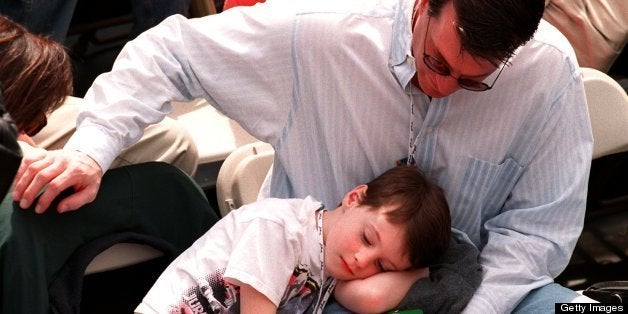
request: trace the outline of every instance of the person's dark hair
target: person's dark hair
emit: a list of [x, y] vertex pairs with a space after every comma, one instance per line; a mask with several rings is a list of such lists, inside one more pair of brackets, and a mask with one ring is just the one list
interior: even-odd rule
[[60, 106], [66, 97], [72, 93], [72, 71], [70, 59], [64, 47], [56, 41], [30, 33], [24, 27], [4, 16], [0, 15], [0, 74], [0, 85], [3, 89], [6, 110], [10, 113], [19, 130], [23, 131], [31, 129], [41, 122], [43, 115], [52, 111]]
[[451, 235], [451, 218], [448, 204], [441, 188], [423, 176], [416, 166], [408, 166], [402, 165], [388, 170], [367, 184], [366, 194], [362, 197], [360, 204], [375, 208], [390, 204], [396, 208], [387, 213], [387, 218], [390, 223], [405, 226], [406, 241], [409, 259], [413, 267], [417, 268], [429, 266], [437, 259], [442, 256], [448, 247]]
[[444, 5], [452, 1], [457, 15], [458, 36], [461, 42], [461, 49], [475, 56], [488, 60], [506, 61], [518, 47], [524, 44], [531, 39], [538, 26], [543, 14], [545, 5], [543, 0], [429, 0], [429, 15], [438, 18]]

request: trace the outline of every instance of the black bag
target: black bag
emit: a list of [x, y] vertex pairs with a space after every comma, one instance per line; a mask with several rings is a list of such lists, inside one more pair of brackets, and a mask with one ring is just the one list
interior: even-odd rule
[[9, 114], [5, 110], [2, 94], [0, 91], [0, 201], [2, 200], [12, 183], [15, 175], [19, 167], [22, 157], [21, 149], [17, 143], [17, 130]]
[[583, 291], [584, 295], [602, 303], [628, 304], [628, 281], [606, 281], [593, 284]]

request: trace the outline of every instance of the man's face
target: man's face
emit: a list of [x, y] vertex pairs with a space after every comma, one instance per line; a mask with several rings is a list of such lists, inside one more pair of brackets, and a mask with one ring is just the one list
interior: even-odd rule
[[[481, 58], [476, 58], [468, 53], [461, 51], [461, 45], [456, 29], [456, 13], [452, 2], [447, 3], [443, 8], [439, 16], [429, 18], [427, 0], [424, 0], [419, 6], [417, 13], [417, 20], [413, 30], [412, 52], [416, 60], [415, 64], [417, 72], [418, 87], [427, 95], [436, 98], [446, 97], [461, 88], [458, 82], [458, 78], [478, 81], [482, 81], [497, 69], [495, 64]], [[423, 60], [424, 53], [439, 60], [449, 69], [450, 75], [442, 75], [435, 72], [428, 67]]]
[[411, 265], [407, 257], [405, 237], [405, 232], [401, 226], [389, 223], [384, 213], [392, 209], [392, 206], [385, 206], [376, 210], [371, 210], [367, 207], [362, 205], [343, 208], [339, 208], [334, 211], [343, 210], [342, 214], [335, 224], [328, 226], [325, 250], [325, 266], [331, 276], [339, 280], [349, 280], [365, 278], [384, 271], [399, 271], [409, 269]]

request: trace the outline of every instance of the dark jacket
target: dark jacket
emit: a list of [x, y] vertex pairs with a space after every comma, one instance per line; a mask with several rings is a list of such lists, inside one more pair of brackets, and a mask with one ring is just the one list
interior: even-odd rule
[[409, 309], [421, 309], [425, 314], [440, 313], [460, 313], [466, 306], [482, 281], [482, 268], [478, 261], [479, 251], [476, 247], [463, 241], [457, 240], [452, 236], [450, 247], [440, 261], [429, 267], [430, 277], [416, 281], [398, 307], [399, 310]]
[[17, 130], [9, 114], [5, 110], [2, 94], [0, 91], [0, 200], [2, 200], [9, 189], [11, 185], [20, 164], [22, 157], [21, 151], [16, 139], [17, 137]]

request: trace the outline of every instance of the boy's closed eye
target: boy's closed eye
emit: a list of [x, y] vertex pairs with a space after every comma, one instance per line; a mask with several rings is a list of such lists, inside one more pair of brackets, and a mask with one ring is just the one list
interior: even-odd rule
[[[369, 247], [373, 247], [376, 243], [378, 241], [379, 237], [371, 235], [374, 233], [377, 235], [375, 230], [370, 230], [368, 227], [363, 230], [362, 237], [364, 244]], [[376, 259], [375, 261], [375, 265], [379, 272], [384, 272], [389, 271], [383, 265], [383, 263], [381, 259]]]

